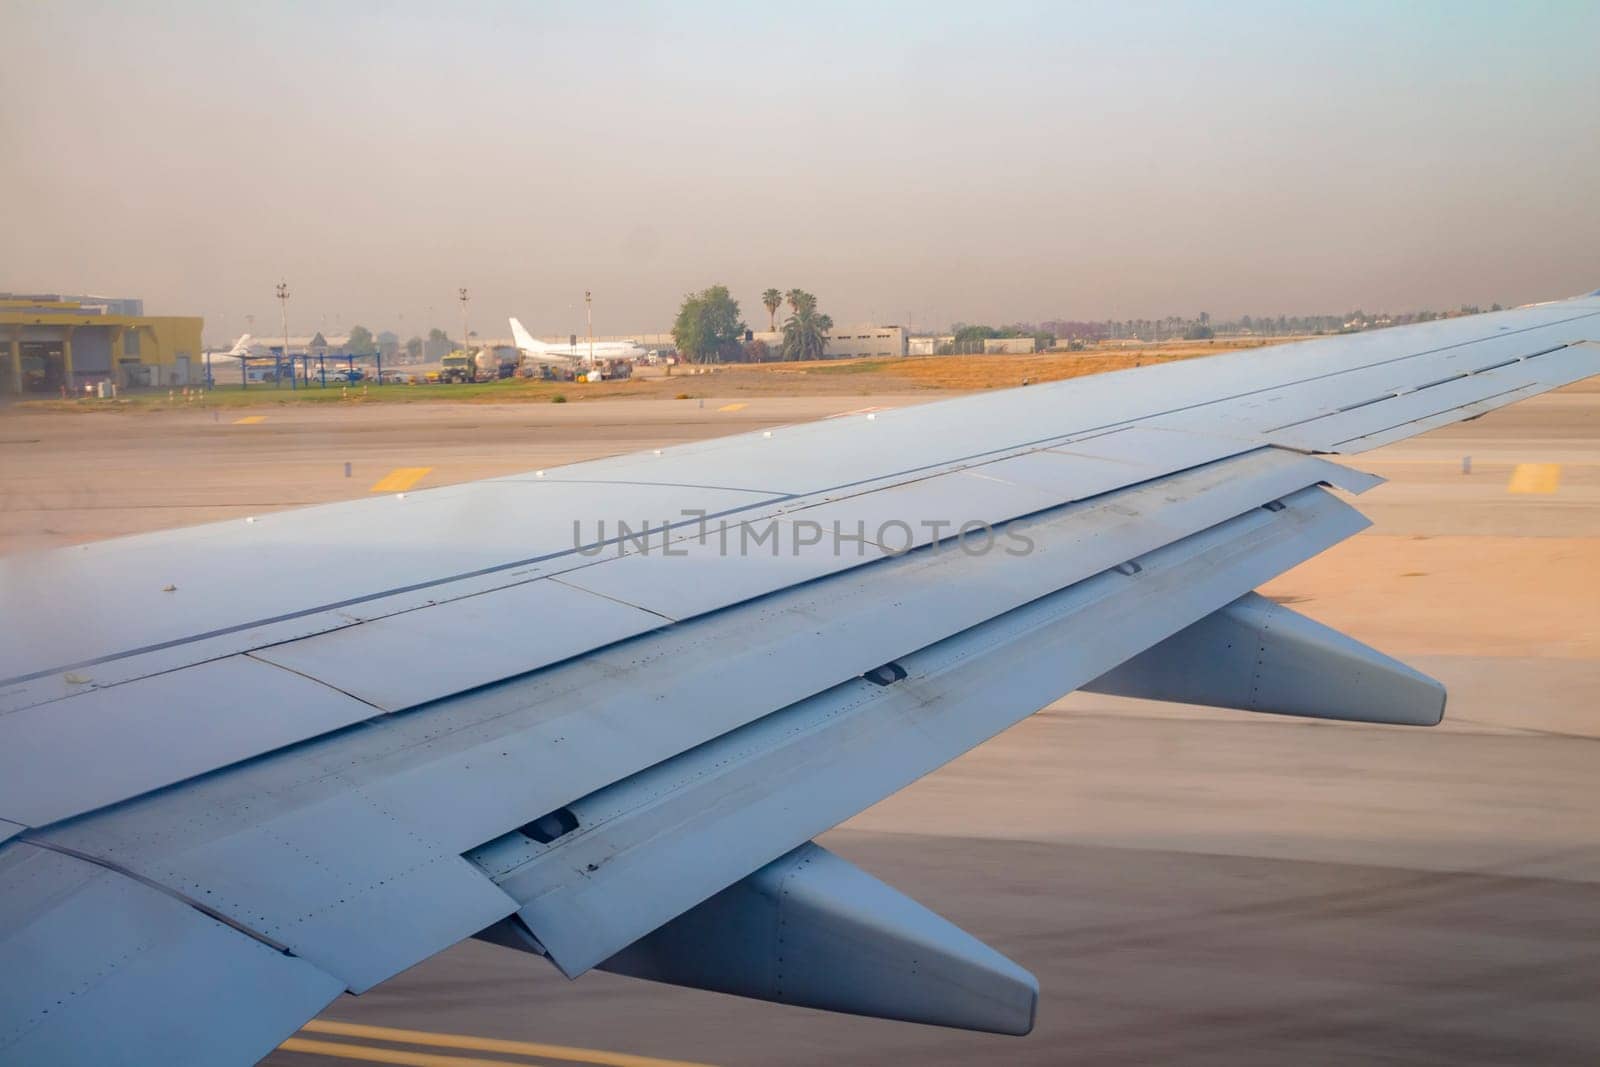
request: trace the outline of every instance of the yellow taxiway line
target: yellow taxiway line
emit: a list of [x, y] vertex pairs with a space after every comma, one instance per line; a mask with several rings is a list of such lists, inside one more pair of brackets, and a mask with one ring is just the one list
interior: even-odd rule
[[1561, 465], [1552, 463], [1523, 463], [1515, 466], [1507, 487], [1507, 492], [1523, 494], [1551, 494], [1556, 492], [1559, 486], [1561, 470]]
[[401, 467], [393, 470], [371, 486], [369, 492], [402, 492], [411, 488], [431, 472], [432, 467]]
[[[376, 1063], [399, 1065], [403, 1067], [503, 1067], [516, 1061], [447, 1055], [338, 1042], [290, 1038], [279, 1046], [280, 1051], [296, 1052]], [[520, 1061], [524, 1067], [528, 1067], [533, 1061]]]
[[736, 402], [723, 405], [717, 409], [720, 412], [726, 412], [730, 413], [742, 410], [749, 405], [743, 402]]
[[[537, 1057], [609, 1067], [708, 1067], [703, 1064], [623, 1053], [549, 1044], [313, 1019], [302, 1028], [302, 1033], [314, 1033], [463, 1050]], [[335, 1042], [311, 1040], [295, 1037], [279, 1046], [286, 1051], [300, 1051], [376, 1062], [426, 1067], [476, 1067], [489, 1063], [504, 1065], [507, 1061], [422, 1053]]]
[[251, 415], [238, 418], [232, 421], [234, 425], [253, 425], [261, 423], [265, 421], [268, 416], [262, 415]]

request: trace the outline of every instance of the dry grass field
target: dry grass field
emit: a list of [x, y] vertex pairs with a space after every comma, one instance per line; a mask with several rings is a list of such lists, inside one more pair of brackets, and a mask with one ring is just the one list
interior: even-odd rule
[[889, 359], [877, 358], [725, 367], [717, 370], [715, 380], [719, 394], [732, 390], [783, 394], [910, 392], [928, 390], [968, 392], [1046, 382], [1261, 347], [1278, 341], [1218, 341], [1101, 347], [1079, 352], [1058, 352], [1023, 355], [978, 355], [918, 356]]

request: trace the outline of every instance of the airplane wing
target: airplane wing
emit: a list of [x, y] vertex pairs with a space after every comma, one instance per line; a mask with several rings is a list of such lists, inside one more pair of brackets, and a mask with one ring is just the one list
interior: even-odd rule
[[1028, 972], [810, 839], [1078, 687], [1298, 715], [1424, 725], [1439, 721], [1445, 696], [1437, 682], [1250, 591], [1367, 525], [1345, 497], [1378, 481], [1322, 457], [1380, 446], [1600, 372], [1600, 293], [1572, 301], [1238, 353], [797, 426], [495, 479], [0, 559], [0, 600], [12, 620], [0, 665], [0, 1060], [19, 1063], [156, 1061], [247, 1062], [265, 1054], [341, 992], [358, 993], [471, 935], [545, 956], [568, 977], [599, 967], [662, 981], [823, 1008], [1010, 1034], [1032, 1027], [1038, 989]]

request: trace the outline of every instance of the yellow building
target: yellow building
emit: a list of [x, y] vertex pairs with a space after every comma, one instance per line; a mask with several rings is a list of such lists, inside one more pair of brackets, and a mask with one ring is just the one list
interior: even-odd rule
[[141, 301], [110, 298], [0, 293], [0, 394], [82, 392], [105, 380], [121, 388], [182, 386], [203, 383], [202, 317], [144, 316]]

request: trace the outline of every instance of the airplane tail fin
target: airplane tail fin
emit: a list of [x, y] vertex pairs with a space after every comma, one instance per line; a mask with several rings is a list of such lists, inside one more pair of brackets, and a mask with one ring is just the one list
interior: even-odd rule
[[250, 334], [246, 333], [241, 336], [227, 354], [233, 356], [242, 356], [248, 354], [248, 347], [252, 338]]
[[511, 317], [509, 321], [516, 347], [525, 352], [540, 352], [546, 347], [534, 339], [517, 318]]

